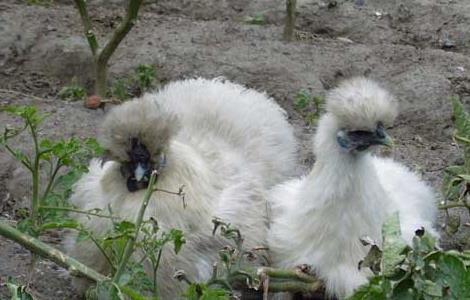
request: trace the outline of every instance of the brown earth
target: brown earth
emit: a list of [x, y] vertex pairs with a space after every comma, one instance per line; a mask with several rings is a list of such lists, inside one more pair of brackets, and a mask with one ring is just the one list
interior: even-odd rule
[[[341, 79], [353, 75], [367, 75], [379, 80], [400, 98], [401, 114], [391, 132], [396, 138], [396, 146], [390, 155], [419, 171], [439, 191], [445, 166], [461, 162], [461, 153], [452, 139], [452, 129], [450, 95], [459, 95], [468, 108], [470, 100], [470, 3], [466, 0], [388, 0], [340, 1], [332, 8], [322, 1], [300, 1], [295, 42], [287, 43], [282, 40], [284, 0], [160, 0], [146, 1], [137, 25], [116, 52], [110, 63], [112, 77], [123, 76], [142, 63], [155, 65], [159, 83], [196, 76], [213, 77], [220, 76], [269, 93], [286, 109], [302, 145], [300, 154], [304, 167], [299, 173], [309, 169], [314, 160], [310, 150], [310, 137], [314, 130], [294, 108], [293, 99], [301, 87], [320, 97]], [[80, 20], [71, 0], [56, 1], [51, 7], [29, 6], [23, 1], [3, 0], [0, 5], [0, 104], [33, 104], [52, 114], [42, 134], [55, 138], [66, 136], [94, 136], [104, 113], [85, 109], [81, 103], [62, 102], [56, 93], [74, 77], [87, 88], [91, 88], [92, 76], [89, 48], [83, 37]], [[26, 206], [30, 182], [21, 167], [0, 150], [0, 214], [14, 221], [16, 209]], [[32, 288], [38, 299], [73, 299], [69, 275], [52, 263], [41, 262], [33, 272]], [[22, 282], [29, 276], [29, 252], [0, 237], [0, 298], [6, 298], [5, 276], [17, 277]], [[123, 10], [122, 0], [104, 1], [90, 1], [90, 13], [101, 38], [119, 23]], [[470, 248], [470, 229], [463, 227], [457, 235], [450, 237], [443, 233], [442, 246], [446, 248]], [[245, 22], [247, 16], [263, 15], [264, 25], [251, 25]], [[0, 114], [0, 128], [15, 121]], [[18, 142], [19, 147], [28, 148], [28, 140], [23, 137]], [[60, 239], [59, 235], [47, 238], [53, 242]], [[466, 212], [454, 211], [463, 216], [468, 223]]]

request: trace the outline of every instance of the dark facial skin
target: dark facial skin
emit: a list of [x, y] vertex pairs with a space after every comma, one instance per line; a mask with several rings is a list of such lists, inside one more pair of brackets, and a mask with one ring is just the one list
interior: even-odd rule
[[[130, 192], [134, 192], [140, 189], [145, 189], [148, 187], [149, 179], [151, 175], [151, 157], [149, 152], [145, 146], [136, 138], [131, 138], [131, 148], [128, 152], [129, 158], [129, 162], [123, 164], [121, 170], [124, 176], [127, 176], [127, 187]], [[144, 175], [139, 181], [135, 176], [136, 170], [139, 168], [143, 169]]]
[[366, 131], [362, 130], [350, 131], [340, 131], [337, 136], [337, 140], [340, 146], [345, 149], [349, 151], [355, 150], [356, 151], [363, 151], [374, 145], [390, 145], [391, 140], [385, 131], [383, 124], [379, 122], [375, 131]]

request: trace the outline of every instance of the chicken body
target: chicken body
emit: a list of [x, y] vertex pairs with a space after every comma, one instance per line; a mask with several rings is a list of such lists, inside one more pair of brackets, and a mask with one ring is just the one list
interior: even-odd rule
[[[186, 208], [177, 196], [158, 191], [154, 193], [146, 211], [146, 218], [154, 217], [163, 231], [173, 228], [182, 229], [186, 238], [186, 243], [179, 254], [175, 255], [170, 247], [164, 251], [158, 275], [158, 286], [162, 299], [177, 299], [186, 284], [177, 282], [172, 276], [175, 270], [182, 269], [193, 282], [209, 279], [213, 264], [217, 259], [217, 251], [228, 242], [212, 235], [212, 217], [218, 217], [238, 227], [245, 237], [245, 246], [252, 247], [265, 244], [267, 225], [267, 206], [265, 198], [265, 189], [292, 175], [295, 169], [297, 148], [292, 129], [286, 120], [284, 111], [270, 98], [264, 94], [227, 81], [219, 80], [192, 79], [169, 84], [162, 90], [124, 104], [110, 112], [103, 125], [101, 140], [113, 159], [103, 164], [100, 160], [92, 160], [88, 173], [76, 184], [71, 202], [82, 210], [100, 208], [106, 211], [109, 204], [114, 214], [131, 221], [135, 220], [146, 189], [131, 192], [122, 171], [128, 163], [129, 140], [137, 139], [159, 163], [160, 172], [156, 187], [163, 190], [176, 191], [184, 185]], [[105, 272], [110, 269], [96, 247], [90, 242], [78, 242], [73, 234], [66, 239], [66, 247], [71, 255], [91, 266]], [[110, 220], [76, 216], [88, 228], [97, 234], [104, 234], [112, 228]]]

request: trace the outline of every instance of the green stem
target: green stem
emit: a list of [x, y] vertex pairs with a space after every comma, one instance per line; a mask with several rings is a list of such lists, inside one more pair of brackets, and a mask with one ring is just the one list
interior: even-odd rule
[[35, 125], [34, 127], [28, 119], [26, 121], [30, 129], [34, 145], [34, 163], [32, 167], [32, 199], [31, 216], [33, 227], [33, 229], [37, 230], [40, 224], [39, 219], [39, 207], [40, 203], [39, 194], [39, 183], [40, 177], [39, 179], [40, 172], [39, 174], [40, 165], [39, 167], [40, 159], [40, 153], [36, 130]]
[[107, 280], [107, 277], [84, 265], [76, 260], [66, 255], [60, 251], [38, 240], [19, 231], [11, 226], [6, 222], [0, 220], [0, 235], [6, 238], [18, 243], [34, 253], [52, 261], [74, 273], [78, 273], [96, 282]]
[[91, 50], [93, 56], [96, 56], [99, 46], [92, 26], [91, 21], [88, 14], [85, 0], [74, 0], [80, 15], [83, 25], [84, 29], [84, 33], [86, 37]]
[[462, 207], [469, 208], [470, 206], [466, 203], [462, 201], [458, 201], [460, 202], [448, 203], [441, 205], [439, 205], [438, 208], [442, 210], [452, 208]]
[[153, 192], [153, 188], [156, 180], [156, 175], [157, 175], [156, 171], [153, 171], [149, 181], [148, 187], [147, 189], [141, 206], [135, 223], [136, 227], [135, 235], [127, 241], [123, 254], [122, 259], [121, 259], [117, 270], [112, 280], [113, 283], [118, 284], [120, 278], [125, 270], [127, 264], [134, 250], [134, 246], [138, 237], [138, 235], [142, 225], [144, 214], [150, 200], [151, 196]]
[[296, 281], [284, 281], [278, 282], [274, 281], [270, 281], [269, 284], [269, 292], [274, 292], [272, 293], [281, 292], [296, 292], [309, 293], [313, 293], [317, 291], [322, 287], [322, 283], [320, 282], [308, 283]]
[[111, 57], [119, 45], [135, 24], [137, 20], [137, 15], [143, 0], [129, 0], [126, 17], [125, 17], [124, 21], [120, 24], [104, 47], [96, 56], [95, 65], [96, 63], [96, 72], [95, 93], [102, 97], [106, 97], [107, 67], [108, 63]]
[[56, 210], [67, 211], [82, 214], [99, 217], [112, 219], [115, 217], [113, 216], [96, 213], [91, 212], [89, 211], [85, 211], [77, 209], [67, 207], [63, 207], [45, 206], [41, 206], [38, 208], [42, 209], [51, 210]]
[[157, 260], [153, 270], [154, 288], [154, 294], [157, 298], [158, 296], [157, 279], [157, 271], [159, 267], [160, 262], [163, 249], [160, 249], [158, 253]]
[[86, 231], [88, 235], [92, 241], [105, 258], [110, 266], [111, 266], [113, 270], [117, 269], [112, 260], [108, 255], [104, 249], [101, 245], [90, 232]]
[[58, 172], [62, 166], [59, 162], [58, 162], [56, 166], [50, 176], [48, 184], [41, 198], [41, 202], [43, 202], [47, 197], [55, 181], [55, 177], [56, 177]]
[[[25, 159], [27, 159], [26, 161], [22, 159], [22, 160], [19, 161], [25, 166], [31, 173], [32, 171], [32, 167], [30, 162], [28, 158]], [[16, 155], [13, 149], [11, 149], [11, 147], [5, 143], [4, 146], [10, 154], [14, 157], [16, 157]]]
[[264, 274], [272, 278], [287, 279], [299, 280], [306, 283], [313, 283], [318, 281], [319, 280], [315, 277], [310, 275], [299, 270], [290, 270], [278, 269], [267, 267], [263, 267], [258, 269], [257, 273], [260, 274]]

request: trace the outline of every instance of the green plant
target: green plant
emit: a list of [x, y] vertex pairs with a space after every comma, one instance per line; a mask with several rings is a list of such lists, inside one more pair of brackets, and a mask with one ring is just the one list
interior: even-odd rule
[[265, 267], [268, 263], [268, 259], [265, 252], [268, 249], [264, 247], [256, 247], [252, 249], [246, 249], [243, 244], [244, 239], [239, 229], [215, 217], [212, 221], [214, 225], [213, 232], [214, 236], [217, 232], [230, 243], [218, 251], [219, 259], [213, 266], [211, 278], [207, 281], [202, 283], [195, 283], [190, 281], [185, 275], [183, 271], [178, 271], [176, 277], [180, 280], [187, 282], [189, 286], [185, 294], [186, 299], [229, 299], [233, 295], [234, 289], [246, 288], [263, 289], [266, 294], [269, 292], [314, 292], [321, 287], [321, 282], [313, 276], [306, 273], [302, 270], [284, 270]]
[[406, 245], [401, 239], [399, 217], [396, 213], [385, 223], [382, 231], [383, 239], [383, 249], [379, 249], [376, 245], [372, 244], [371, 250], [360, 266], [361, 268], [369, 267], [375, 274], [366, 285], [359, 287], [349, 299], [353, 300], [382, 299], [466, 299], [470, 298], [470, 252], [444, 251], [437, 248], [435, 239], [426, 233], [424, 229], [417, 230], [411, 247]]
[[152, 88], [156, 77], [156, 73], [154, 67], [150, 65], [142, 64], [140, 64], [135, 70], [135, 72], [136, 80], [141, 92], [142, 93]]
[[155, 86], [156, 74], [155, 69], [152, 65], [141, 64], [135, 68], [134, 73], [126, 76], [122, 78], [115, 80], [113, 84], [110, 92], [111, 96], [120, 100], [121, 101], [127, 100], [132, 97], [136, 97], [147, 91], [151, 89]]
[[100, 48], [90, 18], [88, 14], [86, 2], [85, 0], [74, 0], [80, 15], [83, 25], [85, 34], [93, 56], [95, 67], [95, 94], [101, 97], [105, 97], [107, 93], [107, 69], [109, 60], [121, 42], [130, 31], [137, 21], [137, 16], [143, 0], [130, 0], [128, 3], [126, 15], [123, 21], [116, 29], [113, 33], [110, 39], [106, 42], [104, 46]]
[[29, 292], [28, 294], [27, 288], [26, 286], [19, 284], [13, 279], [9, 277], [7, 279], [6, 285], [11, 295], [11, 300], [33, 300], [33, 298]]
[[129, 92], [129, 80], [123, 79], [118, 79], [114, 81], [114, 82], [111, 89], [111, 96], [120, 100], [120, 101], [124, 101], [128, 99], [132, 96]]
[[324, 103], [325, 101], [323, 97], [317, 96], [312, 96], [306, 89], [301, 89], [296, 95], [294, 99], [294, 106], [296, 110], [300, 112], [306, 121], [308, 125], [312, 125], [316, 123], [318, 119], [324, 110]]
[[61, 89], [61, 90], [58, 95], [61, 99], [65, 100], [72, 101], [84, 100], [86, 96], [86, 92], [84, 88], [75, 83], [72, 83], [72, 84]]
[[[153, 294], [153, 299], [158, 295], [156, 276], [164, 246], [170, 243], [174, 243], [174, 251], [178, 254], [185, 241], [182, 232], [174, 229], [167, 232], [160, 232], [155, 219], [144, 220], [144, 212], [155, 189], [156, 173], [152, 174], [148, 188], [139, 211], [137, 219], [133, 222], [123, 220], [118, 216], [113, 215], [110, 208], [107, 214], [98, 209], [81, 211], [70, 206], [67, 201], [73, 184], [87, 169], [86, 164], [90, 156], [102, 154], [102, 150], [94, 139], [88, 139], [81, 141], [75, 138], [55, 141], [40, 137], [40, 127], [47, 116], [38, 112], [36, 108], [31, 106], [6, 106], [1, 110], [22, 120], [24, 124], [18, 128], [6, 127], [0, 139], [0, 144], [30, 172], [32, 177], [32, 188], [31, 209], [26, 212], [23, 220], [18, 223], [17, 227], [20, 231], [13, 228], [4, 221], [0, 221], [0, 235], [20, 243], [33, 252], [33, 266], [37, 254], [51, 259], [62, 266], [79, 273], [97, 282], [97, 286], [88, 292], [89, 299], [124, 299], [124, 294], [131, 299], [143, 299], [142, 293]], [[99, 249], [112, 267], [112, 278], [108, 278], [85, 266], [55, 249], [35, 239], [45, 231], [62, 228], [78, 230], [80, 239], [90, 239]], [[85, 214], [89, 217], [109, 218], [114, 224], [113, 230], [102, 236], [96, 236], [76, 221], [68, 217], [67, 212]], [[29, 133], [33, 144], [31, 153], [13, 148], [10, 141], [23, 133]], [[147, 261], [153, 270], [153, 278], [146, 275], [141, 265]], [[11, 289], [16, 296], [26, 290], [20, 285], [14, 287], [12, 282]], [[177, 192], [161, 191], [184, 197], [183, 188]], [[136, 262], [133, 255], [137, 252], [141, 252], [140, 260]]]
[[266, 20], [264, 15], [260, 13], [257, 14], [256, 14], [252, 17], [250, 16], [245, 18], [245, 23], [255, 25], [262, 25], [266, 24]]
[[[38, 112], [36, 108], [31, 106], [8, 106], [1, 109], [5, 112], [14, 117], [18, 117], [23, 121], [23, 125], [18, 128], [12, 128], [6, 127], [0, 141], [0, 145], [23, 165], [31, 174], [32, 190], [31, 205], [29, 213], [29, 217], [25, 219], [17, 226], [35, 236], [39, 236], [48, 222], [57, 222], [57, 219], [54, 218], [55, 214], [41, 214], [41, 206], [60, 203], [63, 204], [66, 195], [74, 181], [70, 180], [72, 175], [76, 180], [81, 172], [86, 171], [86, 160], [91, 156], [101, 151], [95, 140], [89, 139], [82, 141], [75, 138], [71, 138], [65, 140], [53, 141], [46, 138], [40, 138], [39, 132], [41, 124], [47, 116]], [[32, 136], [33, 148], [32, 153], [13, 148], [10, 144], [11, 140], [26, 131]], [[40, 179], [43, 173], [46, 178], [43, 189], [40, 189], [41, 183]], [[58, 187], [57, 191], [61, 190], [62, 194], [52, 193], [52, 189]], [[60, 173], [63, 168], [68, 168], [69, 172], [65, 174]]]
[[463, 165], [455, 165], [447, 167], [444, 174], [443, 187], [444, 200], [440, 207], [441, 209], [445, 209], [447, 214], [446, 231], [451, 234], [452, 234], [458, 231], [460, 226], [460, 215], [450, 215], [448, 209], [459, 207], [466, 208], [470, 215], [470, 198], [469, 200], [470, 186], [470, 116], [465, 110], [458, 97], [454, 97], [451, 99], [453, 107], [453, 117], [455, 129], [453, 136], [455, 140], [462, 148], [464, 161]]

